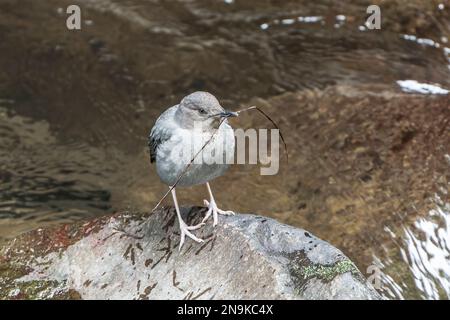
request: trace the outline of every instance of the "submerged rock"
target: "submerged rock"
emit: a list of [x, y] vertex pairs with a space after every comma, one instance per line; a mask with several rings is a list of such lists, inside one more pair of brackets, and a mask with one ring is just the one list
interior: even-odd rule
[[[163, 209], [149, 215], [122, 213], [54, 228], [34, 230], [13, 240], [0, 251], [0, 298], [5, 299], [188, 299], [380, 299], [379, 295], [365, 280], [353, 263], [336, 248], [301, 229], [281, 224], [272, 219], [259, 216], [242, 214], [231, 217], [221, 217], [220, 225], [213, 230], [211, 224], [196, 233], [206, 241], [199, 244], [189, 240], [179, 252], [178, 223], [173, 209]], [[192, 208], [183, 210], [190, 224], [196, 223], [204, 213], [204, 208]]]

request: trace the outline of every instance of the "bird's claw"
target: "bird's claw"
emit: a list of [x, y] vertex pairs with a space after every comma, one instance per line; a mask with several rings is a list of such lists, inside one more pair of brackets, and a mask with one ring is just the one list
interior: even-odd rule
[[235, 215], [234, 211], [227, 211], [219, 209], [213, 199], [209, 200], [211, 201], [204, 200], [204, 204], [208, 207], [208, 211], [203, 219], [198, 225], [188, 226], [184, 221], [180, 220], [180, 232], [181, 232], [179, 249], [180, 251], [185, 241], [186, 236], [197, 242], [201, 243], [205, 241], [204, 240], [195, 236], [191, 231], [199, 229], [204, 226], [211, 215], [213, 216], [213, 226], [215, 227], [218, 223], [218, 214], [225, 215]]
[[203, 223], [208, 220], [211, 215], [213, 216], [213, 226], [216, 226], [218, 222], [218, 216], [219, 214], [226, 215], [234, 215], [236, 214], [232, 211], [226, 210], [222, 210], [218, 208], [214, 200], [213, 199], [209, 202], [206, 200], [204, 200], [204, 204], [208, 207], [208, 210], [205, 216], [202, 221], [202, 223]]
[[179, 249], [180, 251], [185, 241], [185, 237], [187, 236], [193, 240], [200, 243], [205, 241], [202, 239], [197, 237], [192, 233], [188, 230], [195, 230], [200, 228], [200, 227], [204, 225], [204, 223], [201, 223], [197, 225], [193, 226], [187, 226], [184, 222], [180, 222], [180, 234], [181, 232]]
[[186, 226], [186, 229], [191, 231], [194, 230], [200, 229], [201, 227], [205, 225], [205, 224], [206, 223], [202, 222], [198, 224], [193, 226]]

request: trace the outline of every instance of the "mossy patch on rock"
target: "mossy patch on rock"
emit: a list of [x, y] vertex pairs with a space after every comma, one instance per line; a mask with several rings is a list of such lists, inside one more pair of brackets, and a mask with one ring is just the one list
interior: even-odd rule
[[328, 282], [333, 280], [335, 276], [348, 272], [353, 273], [355, 275], [359, 273], [355, 265], [348, 259], [343, 260], [329, 266], [327, 265], [314, 265], [302, 267], [300, 268], [299, 272], [303, 277], [304, 279], [317, 278]]
[[72, 289], [67, 289], [64, 283], [53, 280], [41, 280], [21, 281], [16, 279], [6, 278], [0, 280], [2, 286], [0, 290], [0, 299], [3, 300], [9, 299], [20, 300], [36, 300], [45, 299], [66, 300], [81, 299], [80, 293]]
[[320, 264], [312, 262], [303, 251], [299, 251], [292, 254], [291, 258], [291, 262], [289, 267], [292, 279], [293, 279], [295, 287], [299, 292], [302, 292], [305, 284], [312, 278], [320, 279], [324, 282], [330, 282], [337, 276], [349, 272], [354, 276], [354, 278], [362, 282], [364, 281], [364, 279], [357, 268], [352, 261], [344, 257], [340, 260], [332, 264]]
[[67, 287], [65, 282], [59, 282], [55, 280], [45, 280], [35, 279], [25, 280], [24, 277], [27, 277], [33, 270], [25, 264], [18, 261], [13, 261], [2, 256], [0, 260], [0, 300], [26, 300], [53, 299], [59, 300], [70, 299], [81, 299], [80, 294], [76, 291]]

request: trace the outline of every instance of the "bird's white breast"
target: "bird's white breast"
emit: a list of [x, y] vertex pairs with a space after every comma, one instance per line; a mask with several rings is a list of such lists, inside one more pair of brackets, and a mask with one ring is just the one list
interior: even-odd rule
[[[198, 130], [192, 130], [180, 128], [176, 128], [169, 139], [159, 146], [157, 155], [156, 164], [157, 171], [162, 181], [169, 185], [173, 185], [186, 167], [189, 166], [185, 173], [176, 186], [187, 186], [204, 183], [224, 174], [228, 167], [234, 161], [234, 150], [235, 144], [234, 133], [231, 127], [227, 123], [223, 123], [212, 139], [198, 155], [198, 153], [211, 137], [214, 131], [205, 133]], [[194, 157], [194, 161], [189, 165], [189, 164]]]

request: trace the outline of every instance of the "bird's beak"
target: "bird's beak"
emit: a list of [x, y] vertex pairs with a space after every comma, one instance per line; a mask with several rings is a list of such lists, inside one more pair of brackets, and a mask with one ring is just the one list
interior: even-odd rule
[[237, 117], [239, 113], [225, 110], [224, 112], [219, 113], [219, 116], [222, 118]]

